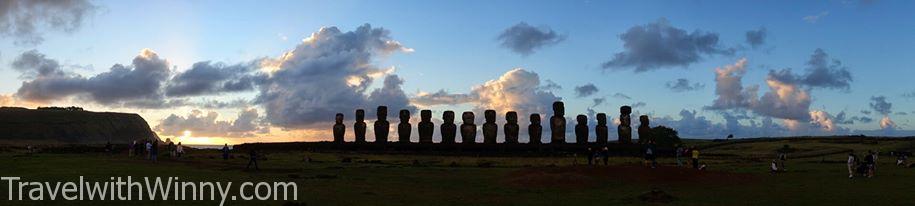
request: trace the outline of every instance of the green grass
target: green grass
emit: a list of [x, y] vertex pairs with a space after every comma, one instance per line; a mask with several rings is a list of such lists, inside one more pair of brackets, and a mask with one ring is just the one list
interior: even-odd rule
[[[301, 152], [269, 153], [258, 172], [244, 171], [246, 160], [239, 158], [223, 161], [215, 151], [196, 151], [187, 159], [178, 161], [162, 159], [158, 163], [101, 154], [37, 154], [27, 157], [19, 151], [0, 152], [0, 176], [19, 176], [30, 181], [74, 181], [81, 175], [91, 179], [102, 180], [111, 176], [176, 176], [185, 181], [230, 181], [238, 183], [244, 181], [295, 181], [299, 187], [299, 202], [309, 205], [645, 205], [636, 196], [656, 188], [677, 198], [669, 205], [915, 205], [915, 186], [915, 169], [893, 166], [894, 157], [881, 156], [877, 177], [848, 179], [844, 162], [846, 154], [816, 155], [853, 148], [860, 153], [870, 149], [886, 152], [913, 146], [911, 141], [883, 141], [865, 144], [815, 140], [803, 141], [748, 142], [710, 148], [702, 151], [712, 172], [751, 174], [751, 180], [736, 182], [710, 182], [694, 181], [667, 183], [647, 182], [615, 178], [590, 178], [591, 184], [560, 187], [520, 187], [504, 183], [517, 171], [544, 168], [561, 169], [574, 164], [582, 164], [585, 158], [569, 157], [498, 157], [387, 155], [348, 153], [311, 153]], [[161, 205], [218, 205], [216, 201], [75, 201], [6, 201], [7, 187], [3, 181], [0, 205]], [[788, 159], [788, 172], [773, 175], [768, 173], [767, 167], [776, 150], [786, 144], [797, 150], [792, 156], [811, 156]], [[285, 201], [238, 201], [228, 201], [226, 205], [283, 205]], [[641, 162], [638, 158], [616, 157], [611, 160], [611, 165], [632, 165]], [[660, 163], [667, 165], [675, 164], [673, 158], [661, 158]], [[353, 159], [352, 163], [341, 163], [344, 158]], [[308, 163], [302, 161], [306, 156], [315, 161]]]

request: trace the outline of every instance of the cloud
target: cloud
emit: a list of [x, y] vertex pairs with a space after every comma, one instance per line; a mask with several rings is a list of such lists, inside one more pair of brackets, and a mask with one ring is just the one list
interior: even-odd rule
[[576, 86], [574, 89], [576, 97], [581, 98], [590, 96], [598, 92], [599, 90], [593, 83], [589, 83], [581, 86]]
[[220, 63], [212, 63], [208, 61], [194, 63], [191, 69], [177, 74], [171, 78], [165, 89], [165, 95], [172, 97], [179, 97], [200, 95], [217, 94], [231, 92], [249, 91], [253, 90], [258, 81], [263, 81], [264, 76], [260, 76], [251, 73], [257, 70], [254, 63], [227, 65]]
[[263, 126], [256, 109], [241, 109], [235, 120], [229, 121], [223, 121], [217, 120], [219, 113], [210, 111], [204, 115], [200, 110], [193, 110], [186, 116], [180, 116], [173, 114], [162, 120], [155, 128], [159, 135], [174, 136], [183, 136], [185, 131], [190, 131], [194, 137], [252, 137], [258, 132], [265, 132], [269, 130], [267, 127]]
[[715, 68], [716, 78], [715, 76], [716, 88], [715, 93], [717, 97], [711, 106], [707, 106], [706, 109], [713, 109], [717, 110], [732, 109], [749, 108], [756, 104], [758, 100], [756, 99], [758, 87], [756, 86], [752, 86], [748, 88], [743, 88], [742, 79], [746, 72], [747, 59], [743, 58], [732, 65], [727, 65], [724, 67]]
[[835, 89], [847, 91], [850, 89], [850, 85], [853, 79], [847, 67], [843, 66], [840, 60], [834, 59], [829, 59], [828, 55], [823, 50], [818, 48], [813, 53], [807, 63], [808, 67], [804, 75], [796, 75], [789, 69], [783, 69], [777, 72], [772, 73], [773, 77], [783, 82], [800, 85], [811, 88], [820, 88]]
[[36, 45], [42, 43], [44, 39], [42, 30], [50, 30], [71, 33], [79, 29], [87, 19], [96, 13], [98, 7], [94, 5], [88, 0], [64, 0], [54, 1], [32, 0], [5, 0], [0, 3], [0, 37], [12, 37], [15, 44], [22, 45]]
[[898, 129], [898, 127], [896, 123], [887, 116], [884, 116], [879, 123], [880, 123], [880, 125], [881, 129], [886, 130], [894, 130]]
[[387, 105], [392, 112], [402, 109], [416, 109], [409, 102], [400, 87], [403, 82], [399, 77], [392, 75], [386, 77], [382, 88], [370, 91], [369, 87], [374, 79], [382, 77], [390, 73], [393, 69], [384, 69], [373, 64], [376, 60], [394, 53], [414, 51], [389, 37], [391, 32], [383, 28], [374, 28], [366, 23], [353, 31], [343, 32], [335, 27], [324, 27], [307, 38], [294, 49], [275, 59], [267, 59], [261, 62], [262, 69], [269, 72], [258, 87], [259, 93], [254, 102], [264, 106], [267, 118], [272, 125], [287, 128], [311, 128], [326, 125], [320, 124], [332, 121], [334, 115], [339, 112], [351, 112], [358, 108], [363, 108], [370, 112], [378, 105]]
[[628, 106], [631, 106], [633, 108], [637, 108], [647, 106], [647, 103], [643, 102], [635, 102]]
[[757, 48], [760, 46], [765, 44], [768, 33], [767, 29], [764, 27], [760, 27], [759, 29], [747, 31], [745, 35], [746, 39], [745, 38], [746, 43], [750, 45], [753, 48]]
[[893, 114], [898, 115], [904, 115], [902, 116], [907, 115], [909, 114], [906, 112], [896, 112]]
[[704, 88], [705, 86], [704, 84], [696, 82], [691, 84], [689, 80], [684, 78], [679, 78], [674, 81], [670, 81], [665, 84], [666, 87], [671, 90], [675, 92], [683, 92], [699, 90]]
[[615, 54], [613, 59], [602, 64], [602, 68], [609, 69], [623, 70], [633, 68], [635, 72], [643, 72], [666, 67], [679, 66], [685, 67], [702, 59], [703, 56], [724, 55], [730, 55], [734, 53], [734, 48], [723, 48], [719, 43], [718, 33], [708, 33], [697, 30], [690, 33], [682, 29], [672, 27], [666, 19], [660, 19], [651, 24], [634, 26], [619, 36], [624, 44], [624, 51]]
[[621, 93], [616, 93], [611, 97], [622, 99], [632, 99], [631, 97], [625, 94]]
[[892, 103], [887, 102], [885, 96], [875, 96], [871, 97], [871, 103], [869, 103], [870, 108], [879, 113], [884, 115], [888, 115], [892, 113]]
[[723, 68], [720, 67], [715, 69], [716, 77], [716, 95], [718, 96], [713, 102], [711, 106], [707, 106], [706, 109], [719, 110], [726, 110], [730, 109], [741, 110], [750, 110], [757, 114], [776, 118], [794, 120], [810, 120], [809, 107], [811, 101], [809, 93], [797, 85], [782, 81], [777, 78], [775, 72], [771, 70], [766, 79], [766, 84], [770, 89], [760, 97], [757, 97], [758, 87], [754, 86], [746, 88], [742, 87], [742, 80], [743, 76], [746, 72], [746, 59], [742, 59], [732, 65], [728, 65]]
[[915, 98], [915, 91], [911, 92], [910, 92], [902, 94], [901, 96], [905, 98]]
[[543, 83], [537, 73], [519, 68], [515, 68], [507, 72], [497, 79], [491, 80], [481, 85], [476, 86], [467, 94], [449, 94], [442, 91], [430, 94], [425, 93], [411, 99], [418, 104], [431, 105], [443, 104], [450, 105], [462, 103], [473, 103], [477, 110], [493, 109], [497, 111], [516, 111], [521, 114], [539, 113], [544, 114], [552, 109], [552, 102], [561, 100], [561, 98], [555, 95], [542, 85]]
[[825, 17], [829, 15], [830, 14], [828, 11], [824, 11], [814, 15], [809, 15], [802, 18], [805, 21], [812, 24], [815, 23], [817, 23], [820, 19]]
[[501, 46], [509, 49], [523, 56], [527, 56], [535, 52], [535, 50], [564, 41], [567, 36], [558, 34], [548, 27], [544, 26], [539, 28], [531, 26], [524, 22], [521, 22], [504, 30], [497, 38], [501, 42]]
[[163, 98], [160, 88], [162, 84], [169, 76], [168, 62], [149, 49], [143, 49], [130, 65], [117, 64], [111, 67], [109, 71], [87, 78], [80, 75], [64, 73], [56, 62], [35, 51], [24, 52], [13, 64], [15, 69], [22, 71], [24, 76], [28, 78], [17, 91], [16, 96], [28, 101], [45, 102], [62, 99], [73, 96], [93, 101], [105, 105], [137, 106], [150, 105], [161, 105], [167, 103]]

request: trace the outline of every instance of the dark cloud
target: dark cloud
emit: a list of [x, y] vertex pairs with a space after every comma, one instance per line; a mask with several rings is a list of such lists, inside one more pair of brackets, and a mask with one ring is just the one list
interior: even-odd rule
[[907, 115], [909, 114], [906, 112], [896, 112], [893, 114], [898, 115], [904, 115], [902, 116]]
[[862, 114], [869, 115], [872, 113], [870, 110], [869, 110], [862, 110], [860, 111]]
[[631, 99], [631, 97], [625, 94], [621, 93], [616, 93], [612, 96], [615, 98], [624, 99]]
[[339, 112], [351, 112], [360, 107], [372, 112], [377, 105], [387, 105], [392, 114], [401, 109], [413, 109], [400, 87], [403, 81], [395, 76], [387, 76], [383, 87], [373, 91], [368, 90], [373, 80], [384, 76], [393, 69], [384, 69], [372, 64], [379, 58], [398, 52], [408, 52], [413, 51], [391, 38], [388, 30], [366, 24], [353, 31], [343, 32], [335, 27], [325, 27], [314, 33], [294, 49], [275, 59], [267, 59], [261, 62], [261, 66], [268, 70], [272, 70], [258, 87], [259, 94], [255, 102], [264, 106], [267, 118], [272, 125], [287, 128], [306, 128], [317, 127], [333, 120], [334, 115]]
[[558, 34], [548, 27], [544, 26], [539, 28], [531, 26], [524, 22], [521, 22], [504, 30], [498, 37], [498, 39], [503, 47], [507, 48], [523, 56], [530, 55], [540, 48], [551, 45], [564, 41], [567, 36]]
[[671, 90], [675, 92], [683, 92], [699, 90], [704, 88], [705, 84], [700, 83], [696, 82], [697, 83], [690, 83], [689, 79], [680, 78], [673, 81], [670, 81], [665, 84], [666, 87]]
[[647, 103], [643, 102], [635, 102], [637, 103], [632, 103], [630, 106], [633, 108], [637, 108], [647, 106]]
[[599, 90], [593, 83], [589, 83], [581, 86], [576, 86], [574, 89], [576, 97], [581, 98], [590, 96], [598, 92]]
[[829, 59], [828, 55], [821, 49], [816, 49], [807, 62], [807, 68], [804, 75], [794, 75], [791, 69], [784, 69], [777, 71], [769, 72], [772, 76], [780, 81], [793, 84], [798, 84], [810, 88], [818, 88], [837, 89], [847, 91], [850, 89], [850, 85], [853, 79], [847, 67], [843, 66], [840, 60], [833, 59]]
[[710, 33], [697, 30], [690, 33], [685, 30], [674, 27], [665, 19], [661, 19], [656, 22], [645, 25], [634, 26], [619, 36], [624, 43], [624, 51], [615, 54], [612, 60], [603, 63], [602, 68], [607, 69], [615, 69], [620, 70], [634, 68], [634, 72], [642, 72], [666, 67], [679, 66], [687, 66], [700, 60], [703, 56], [722, 55], [730, 55], [734, 53], [734, 48], [723, 48], [719, 43], [718, 33]]
[[852, 118], [853, 121], [866, 124], [866, 123], [870, 123], [873, 122], [873, 119], [869, 117], [861, 116], [857, 116]]
[[197, 137], [251, 137], [258, 133], [263, 133], [269, 131], [268, 127], [264, 126], [262, 121], [256, 109], [242, 109], [234, 121], [223, 121], [217, 120], [219, 114], [215, 112], [209, 112], [204, 115], [200, 110], [194, 110], [184, 117], [173, 114], [162, 120], [155, 128], [159, 135], [174, 136], [183, 136], [185, 131], [190, 131], [192, 136]]
[[746, 43], [750, 45], [753, 48], [758, 48], [758, 47], [763, 45], [766, 43], [766, 39], [768, 35], [767, 29], [764, 27], [760, 27], [759, 29], [747, 31], [745, 35], [746, 39]]
[[253, 63], [231, 65], [227, 65], [220, 63], [212, 63], [207, 61], [195, 63], [190, 70], [179, 73], [172, 77], [165, 89], [165, 95], [172, 97], [179, 97], [199, 95], [216, 94], [231, 92], [249, 91], [253, 90], [256, 83], [264, 80], [265, 76], [253, 74], [256, 70], [256, 65]]
[[19, 55], [11, 64], [12, 68], [22, 73], [21, 78], [28, 79], [36, 78], [40, 76], [64, 76], [65, 72], [61, 70], [61, 65], [55, 60], [47, 58], [45, 55], [35, 50], [29, 50]]
[[94, 5], [88, 0], [5, 0], [0, 2], [0, 37], [12, 37], [15, 44], [24, 45], [34, 45], [42, 43], [44, 39], [42, 30], [50, 30], [71, 33], [79, 29], [88, 18], [95, 14], [98, 7]]
[[251, 101], [244, 99], [238, 99], [234, 100], [228, 101], [206, 100], [196, 104], [197, 106], [208, 109], [212, 109], [235, 108], [244, 108], [249, 106], [253, 104]]
[[[39, 53], [32, 51], [24, 53], [16, 60], [36, 60], [28, 64], [23, 61], [13, 64], [21, 66], [16, 70], [24, 71], [24, 75], [32, 78], [23, 82], [16, 94], [20, 98], [31, 101], [44, 102], [62, 99], [73, 96], [87, 99], [105, 105], [136, 106], [167, 104], [160, 90], [161, 85], [169, 76], [168, 62], [160, 57], [153, 51], [145, 49], [128, 65], [117, 64], [111, 67], [109, 71], [87, 78], [76, 74], [64, 74], [55, 61], [47, 59]], [[56, 70], [50, 66], [57, 66]]]
[[901, 96], [905, 98], [915, 98], [915, 91], [911, 92], [910, 92], [902, 94]]
[[884, 115], [888, 115], [892, 113], [892, 104], [887, 101], [885, 96], [874, 96], [870, 98], [871, 102], [872, 103], [869, 103], [870, 108], [879, 113]]
[[448, 92], [444, 90], [440, 90], [433, 93], [420, 93], [415, 97], [411, 99], [411, 103], [419, 105], [423, 105], [427, 106], [432, 105], [454, 105], [468, 103], [476, 101], [476, 98], [469, 94], [453, 94]]

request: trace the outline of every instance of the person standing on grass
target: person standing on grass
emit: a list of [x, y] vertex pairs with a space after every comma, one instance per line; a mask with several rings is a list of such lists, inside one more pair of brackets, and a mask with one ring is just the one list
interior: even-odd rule
[[858, 160], [857, 156], [854, 154], [854, 150], [853, 150], [848, 154], [847, 165], [849, 175], [849, 179], [852, 179], [854, 176], [855, 170], [857, 166]]
[[146, 155], [146, 159], [148, 160], [152, 159], [152, 146], [153, 146], [151, 142], [147, 139], [145, 142], [145, 146], [146, 150], [145, 149]]
[[181, 158], [184, 153], [184, 147], [183, 147], [181, 142], [179, 142], [176, 146], [176, 156], [177, 158]]
[[677, 144], [675, 152], [675, 155], [678, 168], [683, 166], [682, 158], [681, 160], [683, 154], [684, 154], [685, 149], [679, 144]]
[[608, 165], [609, 154], [609, 150], [606, 146], [602, 148], [601, 154], [603, 161], [603, 162], [605, 166]]
[[592, 148], [588, 147], [586, 153], [584, 155], [586, 156], [587, 160], [587, 164], [589, 165], [593, 165], [594, 155]]
[[866, 177], [870, 178], [874, 176], [875, 172], [874, 166], [875, 164], [875, 158], [873, 153], [874, 152], [869, 150], [865, 157], [866, 173]]
[[249, 169], [252, 163], [254, 164], [255, 168], [255, 170], [259, 170], [258, 163], [257, 165], [257, 160], [258, 154], [255, 149], [251, 149], [249, 152], [249, 161], [246, 167], [246, 169]]
[[159, 153], [159, 141], [157, 140], [153, 140], [150, 156], [151, 156], [152, 161], [156, 162], [157, 161], [157, 157]]
[[691, 149], [691, 156], [692, 164], [694, 169], [699, 169], [699, 159], [700, 153], [699, 149], [694, 146]]
[[778, 169], [777, 160], [775, 159], [773, 159], [770, 165], [770, 170], [771, 174], [775, 174], [777, 173], [779, 168]]
[[228, 146], [227, 145], [226, 143], [222, 149], [222, 155], [224, 160], [228, 160], [229, 158], [229, 151], [230, 151]]

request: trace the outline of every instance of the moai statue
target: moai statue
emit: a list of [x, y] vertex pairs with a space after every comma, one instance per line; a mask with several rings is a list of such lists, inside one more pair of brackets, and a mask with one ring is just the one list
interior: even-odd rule
[[606, 144], [608, 141], [608, 133], [607, 118], [605, 113], [598, 113], [596, 117], [597, 119], [597, 125], [595, 128], [596, 138], [596, 142], [600, 144]]
[[639, 142], [642, 143], [649, 143], [654, 141], [654, 139], [651, 134], [651, 128], [649, 118], [647, 115], [642, 115], [639, 117], [640, 125], [637, 130], [639, 137]]
[[631, 107], [627, 106], [622, 106], [620, 109], [620, 124], [618, 127], [618, 142], [621, 144], [627, 144], [631, 143], [631, 130], [630, 121]]
[[399, 115], [400, 122], [398, 125], [398, 138], [400, 143], [409, 143], [412, 130], [412, 126], [409, 122], [410, 117], [410, 113], [409, 110], [400, 110]]
[[506, 122], [503, 127], [504, 133], [505, 143], [515, 144], [519, 142], [519, 132], [518, 117], [516, 111], [508, 111], [505, 116]]
[[456, 132], [457, 128], [454, 122], [455, 115], [453, 111], [445, 111], [443, 114], [443, 119], [444, 123], [440, 126], [441, 134], [441, 139], [442, 137], [441, 143], [452, 144], [450, 143], [455, 143], [456, 139]]
[[418, 124], [419, 139], [420, 143], [432, 143], [432, 138], [434, 131], [434, 123], [431, 122], [432, 114], [431, 110], [421, 110], [421, 120]]
[[388, 142], [389, 127], [389, 123], [386, 119], [387, 117], [387, 106], [379, 106], [376, 113], [378, 118], [374, 124], [375, 142], [378, 143], [384, 143]]
[[583, 115], [579, 115], [577, 116], [576, 117], [577, 123], [575, 127], [576, 141], [576, 143], [581, 144], [585, 144], [588, 142], [589, 130], [587, 123], [587, 116]]
[[344, 116], [342, 113], [337, 113], [335, 116], [335, 123], [333, 126], [333, 137], [334, 137], [333, 141], [336, 143], [344, 143], [345, 125], [343, 124]]
[[473, 112], [463, 112], [462, 117], [463, 123], [460, 128], [461, 132], [462, 142], [464, 144], [471, 144], [475, 143], [476, 131], [476, 126], [474, 123], [474, 116]]
[[542, 132], [541, 119], [539, 114], [535, 113], [530, 115], [530, 124], [528, 128], [529, 139], [529, 143], [532, 144], [541, 144], [542, 142]]
[[354, 124], [355, 138], [355, 142], [359, 143], [363, 143], [367, 140], [365, 140], [366, 128], [366, 124], [364, 121], [365, 111], [362, 109], [357, 109], [355, 113], [356, 119], [356, 123]]
[[482, 127], [482, 132], [484, 136], [484, 144], [497, 144], [497, 135], [498, 127], [495, 122], [496, 114], [495, 110], [485, 110], [484, 115], [485, 122]]
[[554, 115], [550, 118], [551, 138], [551, 143], [565, 143], [566, 120], [564, 117], [564, 105], [562, 101], [557, 101], [552, 104]]

